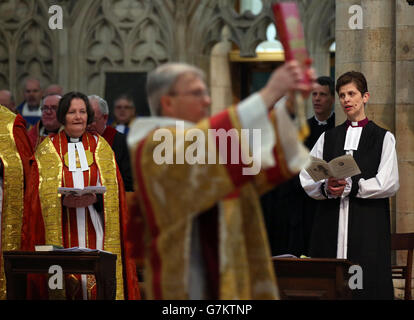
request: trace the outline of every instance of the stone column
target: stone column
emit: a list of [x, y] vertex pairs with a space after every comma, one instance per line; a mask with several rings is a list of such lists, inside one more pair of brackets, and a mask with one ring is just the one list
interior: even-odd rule
[[[413, 18], [414, 14], [414, 6], [409, 6], [406, 0], [396, 0], [396, 79], [395, 83], [396, 91], [396, 130], [397, 150], [399, 165], [400, 189], [397, 194], [396, 209], [396, 232], [401, 233], [405, 233], [414, 232], [414, 203], [413, 199], [414, 181], [414, 22]], [[400, 254], [397, 260], [400, 263], [406, 259]]]
[[[363, 0], [359, 1], [349, 0], [336, 1], [336, 80], [342, 74], [347, 71], [353, 70], [362, 72], [367, 77], [368, 87], [371, 96], [366, 108], [368, 118], [394, 133], [395, 129], [395, 109], [394, 105], [395, 99], [395, 49], [395, 30], [394, 26], [395, 12], [393, 1], [373, 0]], [[349, 13], [349, 8], [357, 3], [362, 9], [362, 18], [363, 22], [362, 29], [350, 29], [349, 20], [354, 15]], [[337, 125], [345, 120], [345, 116], [339, 104], [340, 100], [336, 99]]]
[[[336, 22], [335, 31], [336, 43], [335, 66], [335, 82], [340, 75], [349, 70], [361, 70], [362, 50], [362, 46], [361, 39], [363, 30], [354, 30], [350, 29], [348, 23], [351, 15], [348, 12], [349, 7], [356, 4], [361, 6], [361, 0], [336, 0]], [[336, 96], [335, 102], [336, 124], [342, 123], [346, 118], [340, 106], [339, 101]]]
[[[367, 80], [370, 98], [365, 110], [368, 118], [383, 127], [395, 134], [395, 92], [395, 5], [394, 1], [372, 0], [342, 0], [336, 2], [336, 79], [345, 72], [353, 70], [362, 72]], [[349, 13], [349, 8], [353, 5], [359, 5], [362, 10], [362, 29], [351, 29], [349, 23], [350, 19], [354, 16], [354, 12]], [[335, 111], [337, 125], [343, 122], [346, 118], [339, 104], [339, 99], [336, 99]], [[395, 232], [395, 196], [391, 201], [391, 230]]]
[[[412, 19], [414, 12], [414, 6], [409, 6], [406, 0], [389, 1], [377, 0], [364, 0], [356, 1], [341, 0], [336, 2], [336, 79], [342, 73], [353, 69], [364, 73], [368, 82], [368, 88], [371, 96], [366, 109], [367, 116], [381, 126], [391, 131], [396, 137], [400, 184], [400, 188], [396, 196], [391, 199], [391, 231], [401, 233], [414, 232], [414, 203], [412, 199], [412, 192], [414, 185], [414, 71], [414, 23]], [[347, 24], [352, 14], [348, 13], [349, 6], [359, 4], [363, 10], [363, 28], [359, 30], [351, 30]], [[341, 123], [345, 118], [338, 102], [336, 108], [337, 116], [337, 124]], [[402, 284], [395, 282], [397, 295]], [[401, 262], [402, 256], [397, 256], [397, 262]]]
[[215, 114], [223, 110], [233, 103], [233, 98], [230, 67], [229, 56], [232, 46], [232, 44], [229, 40], [229, 31], [227, 27], [225, 27], [222, 34], [223, 40], [215, 45], [211, 53], [210, 70], [210, 85], [212, 102], [211, 107], [211, 114]]

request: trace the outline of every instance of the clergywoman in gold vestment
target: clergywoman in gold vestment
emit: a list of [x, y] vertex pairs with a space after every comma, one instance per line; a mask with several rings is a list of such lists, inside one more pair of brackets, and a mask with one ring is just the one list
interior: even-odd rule
[[[32, 214], [24, 223], [25, 243], [26, 249], [33, 250], [35, 245], [43, 244], [104, 250], [117, 255], [116, 276], [116, 299], [140, 299], [134, 262], [129, 259], [129, 250], [122, 238], [127, 224], [128, 216], [123, 182], [111, 146], [100, 136], [86, 132], [87, 125], [93, 121], [93, 111], [86, 96], [78, 92], [70, 92], [63, 96], [59, 103], [57, 114], [58, 119], [64, 126], [64, 130], [45, 139], [38, 147], [35, 154], [35, 161], [31, 179], [34, 190], [32, 194]], [[28, 284], [35, 299], [35, 295], [45, 299], [48, 293], [50, 299], [96, 299], [96, 287], [94, 277], [85, 275], [79, 276], [71, 275], [66, 278], [64, 290], [46, 290], [41, 280]], [[81, 196], [63, 196], [58, 193], [58, 187], [84, 188], [88, 186], [106, 186], [106, 191], [102, 196], [91, 193]]]

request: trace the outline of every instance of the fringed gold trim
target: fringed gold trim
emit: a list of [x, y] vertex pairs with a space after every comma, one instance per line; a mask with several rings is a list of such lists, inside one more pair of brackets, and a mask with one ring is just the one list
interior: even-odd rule
[[[1, 222], [1, 247], [3, 251], [19, 250], [21, 246], [21, 237], [22, 217], [24, 206], [24, 173], [21, 158], [17, 149], [13, 133], [14, 122], [16, 115], [4, 107], [0, 105], [0, 157], [4, 165], [3, 184], [3, 198]], [[1, 259], [0, 274], [0, 300], [6, 299], [6, 285], [3, 259]]]
[[[48, 136], [38, 147], [36, 150], [35, 155], [39, 173], [39, 195], [45, 231], [45, 243], [48, 244], [63, 246], [62, 225], [62, 217], [61, 196], [58, 192], [58, 189], [61, 185], [63, 164], [50, 138]], [[66, 300], [66, 292], [65, 287], [60, 290], [49, 290], [49, 300]]]
[[96, 161], [100, 174], [101, 184], [106, 187], [106, 192], [104, 195], [104, 217], [105, 221], [104, 240], [104, 250], [117, 255], [116, 266], [116, 279], [117, 283], [116, 296], [116, 300], [124, 300], [123, 281], [122, 250], [121, 252], [120, 225], [119, 198], [119, 188], [117, 179], [115, 158], [112, 150], [110, 146], [104, 139], [100, 137], [98, 143], [95, 154]]
[[45, 228], [45, 243], [62, 246], [63, 245], [62, 230], [62, 219], [61, 196], [58, 192], [58, 189], [61, 185], [63, 164], [50, 138], [48, 136], [38, 147], [35, 153], [35, 155], [39, 172], [39, 196]]

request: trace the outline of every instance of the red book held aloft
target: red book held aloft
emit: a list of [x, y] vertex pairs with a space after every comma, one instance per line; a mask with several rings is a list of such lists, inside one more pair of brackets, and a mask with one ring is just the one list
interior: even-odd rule
[[272, 7], [275, 19], [275, 22], [279, 38], [284, 48], [285, 57], [285, 61], [296, 60], [304, 66], [310, 66], [311, 61], [308, 55], [306, 47], [304, 34], [299, 12], [296, 3], [292, 2], [281, 3], [273, 4]]

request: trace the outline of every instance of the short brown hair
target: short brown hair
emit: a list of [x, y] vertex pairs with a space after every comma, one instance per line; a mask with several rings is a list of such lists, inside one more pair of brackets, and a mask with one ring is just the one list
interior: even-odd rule
[[354, 83], [361, 95], [364, 95], [368, 90], [367, 82], [365, 76], [360, 72], [354, 71], [350, 71], [343, 74], [338, 78], [336, 86], [336, 91], [339, 95], [339, 91], [341, 87], [350, 83]]
[[65, 125], [66, 119], [66, 115], [70, 107], [72, 99], [80, 99], [84, 101], [86, 106], [87, 114], [88, 118], [87, 123], [88, 124], [92, 123], [94, 120], [94, 110], [91, 108], [88, 97], [84, 94], [80, 92], [70, 92], [66, 94], [60, 99], [58, 108], [57, 113], [57, 117], [58, 121], [64, 125]]

